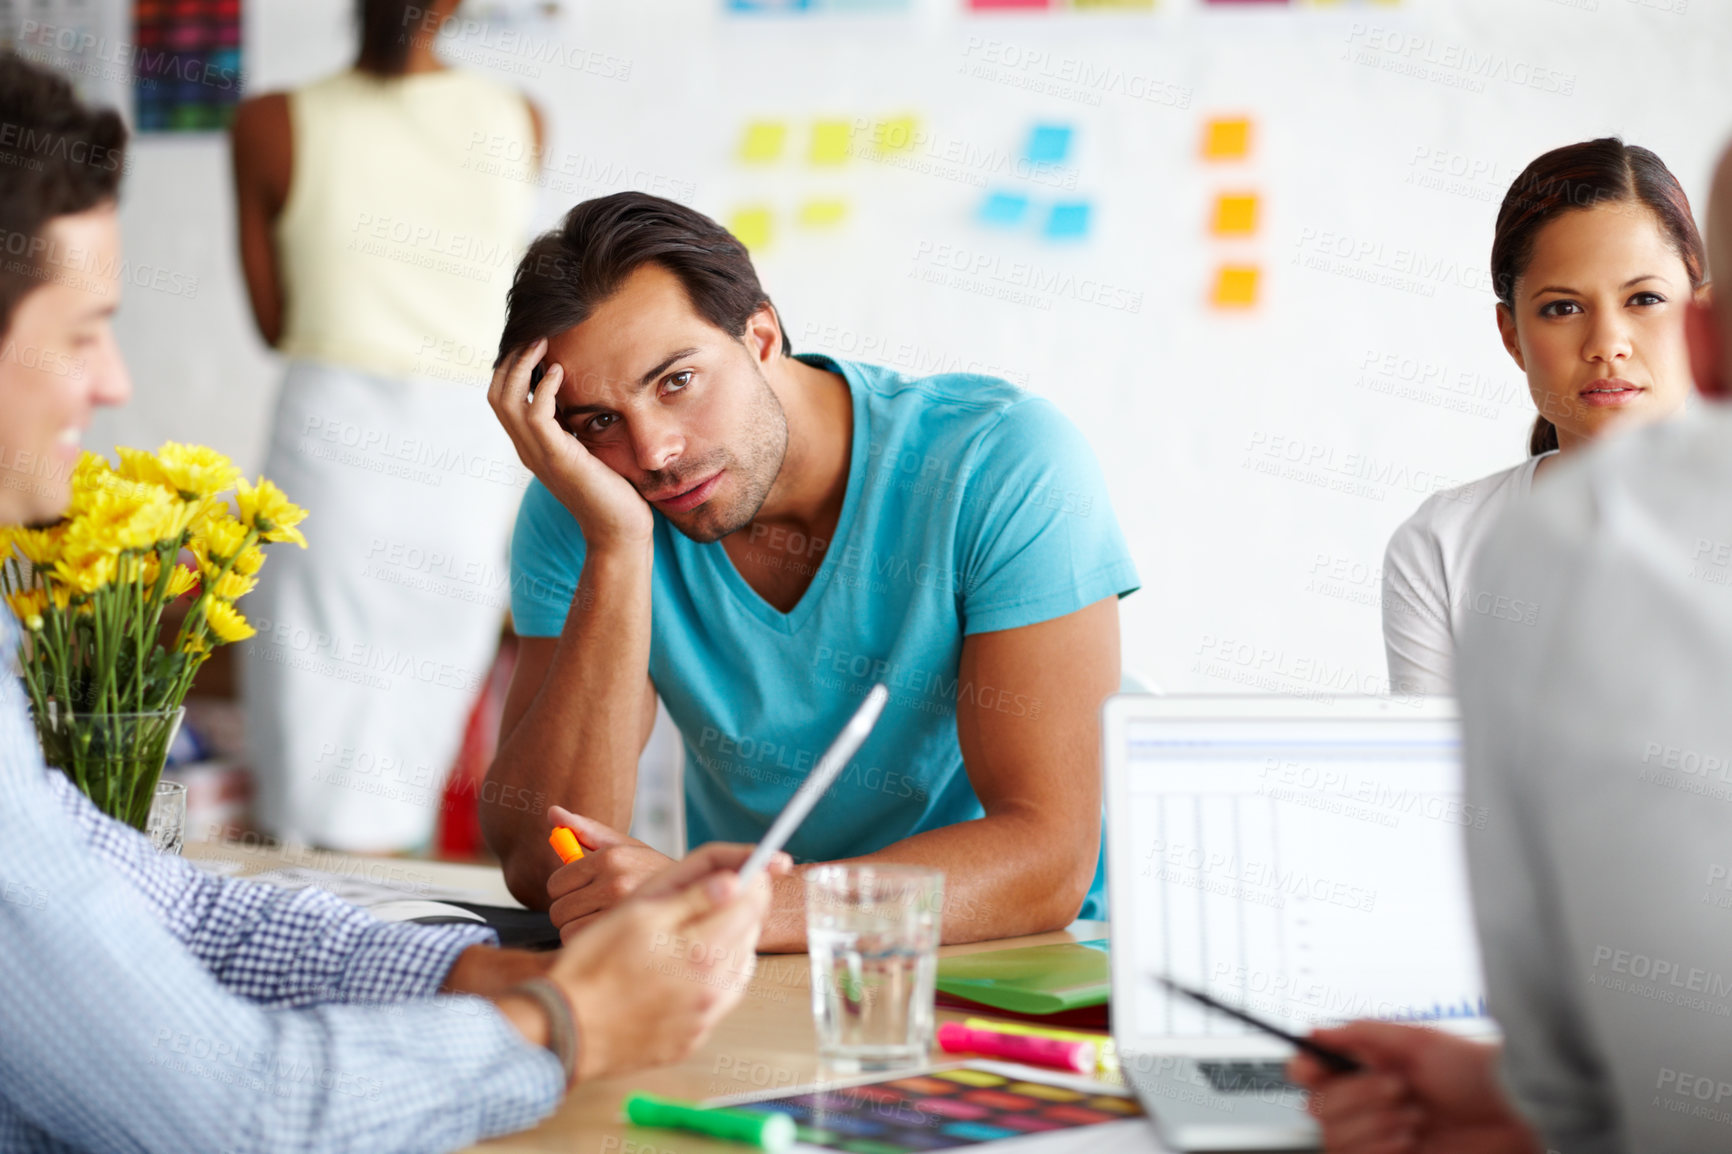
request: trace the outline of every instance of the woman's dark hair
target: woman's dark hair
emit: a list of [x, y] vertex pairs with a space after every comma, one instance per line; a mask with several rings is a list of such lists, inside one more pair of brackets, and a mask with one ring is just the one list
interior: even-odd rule
[[[1706, 281], [1706, 253], [1686, 195], [1674, 176], [1653, 151], [1609, 137], [1564, 146], [1539, 156], [1514, 180], [1499, 209], [1491, 255], [1492, 283], [1499, 302], [1514, 311], [1515, 285], [1531, 262], [1538, 232], [1548, 223], [1567, 212], [1610, 203], [1639, 203], [1653, 211], [1687, 271], [1693, 291]], [[1529, 440], [1529, 454], [1536, 455], [1558, 448], [1556, 427], [1544, 415], [1537, 416]]]
[[412, 26], [419, 23], [432, 4], [432, 0], [357, 0], [357, 16], [361, 37], [358, 64], [361, 70], [381, 76], [396, 76], [402, 74], [406, 65], [413, 34]]
[[124, 168], [127, 131], [116, 110], [87, 108], [77, 97], [67, 79], [10, 51], [0, 53], [0, 170], [0, 252], [6, 259], [0, 263], [0, 334], [8, 330], [18, 302], [47, 279], [50, 254], [42, 233], [55, 217], [85, 212], [117, 199]]
[[[729, 335], [742, 337], [753, 314], [770, 303], [743, 244], [715, 221], [674, 201], [634, 191], [584, 201], [568, 212], [561, 225], [534, 240], [515, 271], [495, 368], [515, 349], [579, 325], [641, 266], [656, 264], [678, 277], [696, 313]], [[784, 329], [781, 351], [791, 355], [792, 347]]]

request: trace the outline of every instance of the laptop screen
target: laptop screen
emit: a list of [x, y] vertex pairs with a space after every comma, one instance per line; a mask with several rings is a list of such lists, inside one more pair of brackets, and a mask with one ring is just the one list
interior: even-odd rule
[[1158, 972], [1296, 1031], [1361, 1017], [1431, 1023], [1484, 1018], [1483, 988], [1466, 886], [1462, 830], [1485, 820], [1461, 801], [1458, 725], [1440, 717], [1327, 718], [1131, 717], [1123, 725], [1124, 757], [1114, 796], [1113, 852], [1113, 951], [1129, 953], [1130, 970], [1116, 967], [1115, 1026], [1140, 1038], [1224, 1037], [1250, 1033], [1249, 1028], [1136, 977]]

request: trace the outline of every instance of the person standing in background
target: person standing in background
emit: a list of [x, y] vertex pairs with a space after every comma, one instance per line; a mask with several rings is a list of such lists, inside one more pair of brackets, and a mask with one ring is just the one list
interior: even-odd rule
[[433, 42], [459, 0], [359, 0], [362, 48], [353, 68], [291, 91], [257, 96], [240, 105], [232, 132], [241, 260], [258, 331], [288, 360], [263, 469], [309, 506], [309, 549], [268, 572], [250, 603], [259, 635], [242, 648], [240, 675], [258, 824], [277, 837], [350, 851], [402, 851], [423, 847], [434, 832], [442, 785], [492, 661], [506, 607], [506, 545], [526, 474], [484, 398], [512, 273], [530, 227], [542, 130], [539, 113], [522, 94], [487, 78], [441, 64]]
[[1675, 177], [1652, 151], [1605, 137], [1552, 150], [1533, 161], [1512, 184], [1499, 210], [1490, 261], [1499, 331], [1506, 350], [1525, 375], [1538, 413], [1530, 438], [1530, 457], [1521, 464], [1458, 488], [1433, 494], [1393, 534], [1384, 555], [1382, 600], [1383, 626], [1392, 694], [1448, 694], [1454, 691], [1454, 641], [1470, 613], [1532, 625], [1538, 608], [1468, 584], [1466, 576], [1493, 523], [1510, 505], [1526, 500], [1536, 475], [1617, 426], [1661, 420], [1679, 412], [1691, 388], [1684, 328], [1685, 311], [1703, 289], [1707, 257], [1686, 196]]

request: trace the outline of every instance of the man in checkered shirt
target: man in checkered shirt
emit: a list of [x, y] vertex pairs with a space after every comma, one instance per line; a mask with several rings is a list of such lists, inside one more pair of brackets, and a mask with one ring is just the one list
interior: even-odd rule
[[[0, 1151], [445, 1151], [531, 1124], [551, 1111], [568, 1085], [688, 1054], [742, 994], [769, 896], [766, 883], [739, 895], [735, 871], [750, 848], [709, 846], [667, 871], [645, 900], [626, 904], [551, 956], [498, 950], [484, 928], [385, 924], [319, 890], [294, 891], [205, 875], [178, 857], [158, 856], [144, 836], [99, 814], [62, 774], [44, 767], [17, 679], [0, 674]], [[0, 526], [53, 520], [63, 512], [80, 434], [95, 407], [123, 403], [131, 387], [108, 323], [119, 297], [118, 187], [126, 132], [114, 112], [82, 108], [64, 80], [9, 53], [0, 55]], [[565, 1021], [574, 1021], [578, 1040], [570, 1073], [555, 1054]], [[0, 612], [0, 652], [14, 653], [19, 638], [10, 614]], [[536, 997], [513, 988], [535, 976], [552, 980]], [[653, 957], [659, 941], [706, 945]]]

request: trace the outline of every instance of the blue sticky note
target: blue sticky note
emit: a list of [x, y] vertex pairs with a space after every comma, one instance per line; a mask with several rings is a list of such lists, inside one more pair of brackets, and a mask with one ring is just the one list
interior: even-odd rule
[[997, 191], [988, 194], [979, 211], [980, 220], [986, 224], [1009, 227], [1021, 223], [1029, 209], [1029, 197], [1018, 193]]
[[1045, 237], [1055, 240], [1085, 238], [1089, 232], [1091, 208], [1087, 202], [1062, 202], [1052, 206], [1044, 230]]
[[728, 10], [740, 12], [765, 12], [804, 11], [812, 8], [811, 0], [728, 0]]
[[1035, 163], [1060, 164], [1064, 163], [1069, 153], [1073, 135], [1072, 128], [1064, 125], [1036, 125], [1031, 131], [1026, 148], [1026, 159]]

